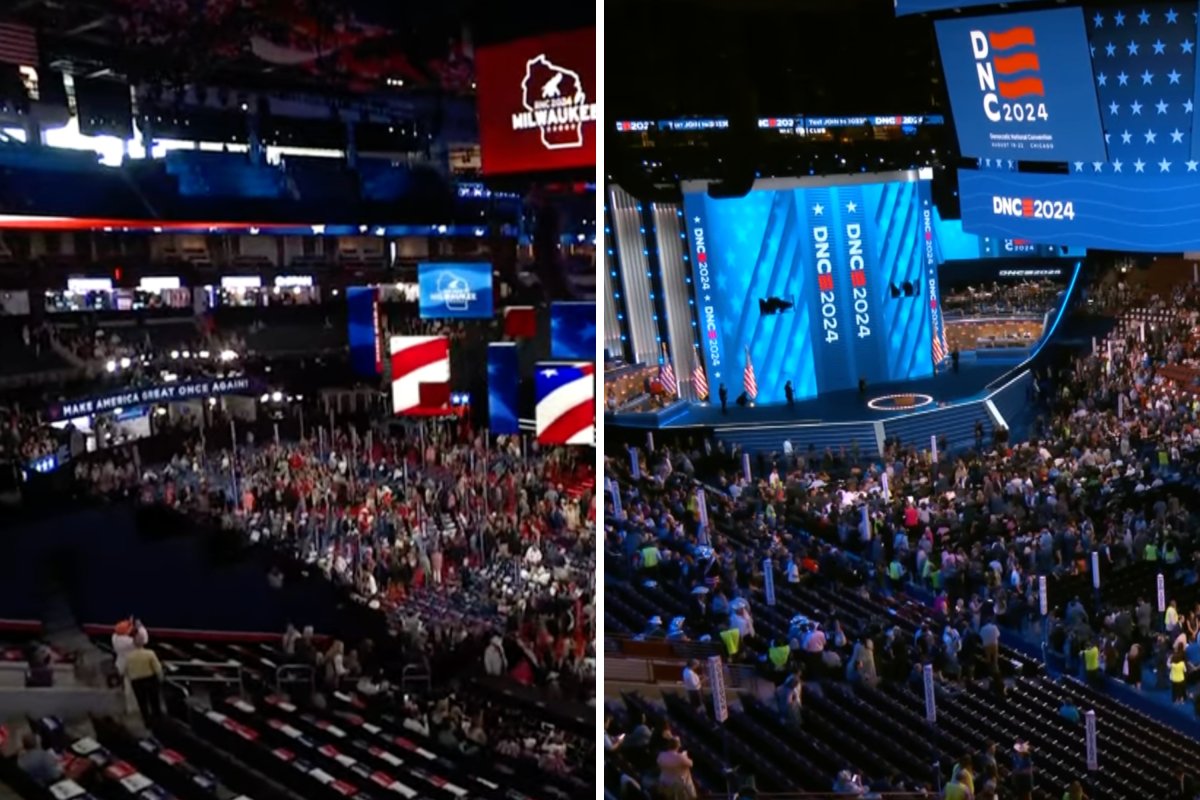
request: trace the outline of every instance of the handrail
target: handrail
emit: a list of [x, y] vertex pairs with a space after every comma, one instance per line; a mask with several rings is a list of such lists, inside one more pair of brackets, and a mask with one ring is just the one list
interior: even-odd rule
[[192, 710], [190, 701], [191, 697], [191, 693], [187, 686], [172, 678], [168, 678], [163, 681], [164, 687], [176, 690], [183, 696], [183, 706], [185, 709], [189, 724], [191, 724]]
[[[305, 682], [309, 684], [310, 689], [310, 693], [315, 692], [315, 670], [311, 665], [305, 664], [285, 664], [278, 667], [275, 672], [275, 689], [282, 690], [283, 683], [300, 683]], [[301, 677], [291, 678], [284, 679], [288, 673], [297, 673], [298, 676], [307, 672], [307, 680]]]
[[423, 683], [427, 692], [431, 690], [432, 686], [432, 677], [430, 673], [426, 668], [424, 664], [409, 664], [402, 669], [401, 680], [401, 687], [402, 691], [407, 689], [410, 681], [419, 683]]
[[[232, 661], [205, 661], [194, 659], [190, 660], [171, 660], [162, 662], [164, 670], [176, 670], [168, 679], [180, 682], [197, 683], [213, 683], [237, 685], [239, 695], [245, 696], [244, 669], [240, 663]], [[189, 668], [200, 668], [210, 670], [233, 670], [233, 676], [210, 673], [206, 674], [179, 674], [178, 670], [184, 670]]]

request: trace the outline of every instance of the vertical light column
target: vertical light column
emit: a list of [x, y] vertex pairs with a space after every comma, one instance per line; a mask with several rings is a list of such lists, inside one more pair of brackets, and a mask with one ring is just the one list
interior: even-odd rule
[[606, 203], [604, 208], [605, 218], [605, 251], [603, 272], [604, 318], [604, 345], [606, 358], [627, 358], [625, 343], [628, 339], [624, 327], [624, 304], [618, 289], [619, 264], [615, 256], [615, 238], [609, 218], [609, 209]]
[[684, 229], [681, 209], [678, 203], [653, 203], [651, 207], [653, 217], [663, 302], [666, 318], [665, 330], [673, 366], [680, 388], [680, 397], [691, 400], [696, 399], [690, 376], [697, 361], [695, 343], [696, 323], [687, 250], [686, 233]]
[[620, 187], [613, 185], [609, 191], [610, 220], [613, 233], [610, 239], [617, 259], [621, 293], [625, 309], [624, 331], [622, 335], [627, 337], [632, 362], [651, 365], [658, 363], [657, 329], [655, 324], [648, 259], [641, 216], [641, 203]]

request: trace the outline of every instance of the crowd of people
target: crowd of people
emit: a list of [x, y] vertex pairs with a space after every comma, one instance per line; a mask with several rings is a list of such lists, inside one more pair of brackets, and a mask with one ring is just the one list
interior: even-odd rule
[[[622, 511], [606, 507], [607, 568], [632, 580], [673, 582], [695, 598], [693, 613], [665, 625], [660, 617], [648, 618], [643, 636], [724, 641], [736, 630], [736, 661], [786, 664], [803, 670], [780, 684], [780, 714], [788, 719], [788, 698], [801, 679], [829, 677], [864, 683], [920, 680], [914, 665], [931, 664], [942, 683], [991, 678], [1003, 693], [995, 664], [1001, 627], [1043, 640], [1063, 668], [1097, 680], [1103, 671], [1136, 687], [1172, 687], [1174, 703], [1188, 703], [1190, 678], [1200, 664], [1200, 609], [1189, 613], [1170, 602], [1164, 614], [1151, 607], [1153, 586], [1135, 607], [1094, 606], [1091, 594], [1041, 616], [1038, 577], [1088, 576], [1094, 551], [1107, 575], [1137, 561], [1152, 561], [1185, 585], [1198, 579], [1192, 510], [1200, 452], [1200, 401], [1193, 387], [1162, 375], [1164, 366], [1200, 364], [1195, 314], [1200, 285], [1186, 283], [1147, 305], [1176, 310], [1166, 324], [1120, 326], [1092, 352], [1037, 364], [1035, 402], [1039, 414], [1023, 443], [977, 441], [974, 449], [938, 459], [920, 445], [890, 442], [884, 454], [818, 452], [770, 455], [749, 483], [741, 474], [740, 452], [697, 441], [644, 456], [641, 482], [630, 479], [625, 459], [610, 461], [605, 472], [619, 481]], [[777, 581], [845, 575], [880, 593], [904, 592], [927, 597], [932, 620], [912, 639], [900, 639], [893, 627], [843, 632], [847, 619], [795, 620], [787, 648], [756, 634], [750, 593], [763, 585], [764, 559], [769, 559]], [[708, 493], [708, 528], [701, 527], [692, 478], [700, 476], [719, 491]], [[989, 797], [978, 779], [966, 796], [947, 786], [946, 797]], [[1095, 295], [1132, 298], [1106, 284]], [[1014, 796], [1025, 797], [1023, 785], [1013, 785]]]
[[942, 304], [948, 316], [965, 316], [1031, 314], [1043, 314], [1053, 308], [1056, 300], [1062, 290], [1062, 286], [1048, 279], [1038, 281], [1023, 281], [1013, 284], [1002, 284], [995, 282], [990, 286], [968, 286], [961, 290], [943, 293]]
[[392, 614], [396, 624], [435, 664], [465, 641], [473, 642], [477, 660], [494, 633], [504, 638], [500, 671], [528, 683], [568, 685], [584, 695], [593, 664], [595, 512], [586, 456], [567, 449], [542, 450], [515, 437], [499, 437], [494, 446], [458, 423], [429, 424], [421, 437], [394, 435], [381, 428], [360, 434], [348, 425], [332, 435], [320, 428], [300, 442], [272, 442], [209, 453], [197, 442], [164, 465], [138, 467], [130, 462], [101, 472], [101, 490], [135, 489], [143, 501], [218, 518], [222, 526], [242, 530], [251, 540], [283, 546], [299, 562], [316, 566], [334, 582], [352, 588], [362, 602]]

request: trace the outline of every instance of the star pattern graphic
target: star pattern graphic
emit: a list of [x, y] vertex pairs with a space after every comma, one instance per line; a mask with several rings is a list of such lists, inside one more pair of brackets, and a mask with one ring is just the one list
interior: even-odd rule
[[[1185, 23], [1188, 11], [1192, 11], [1191, 19], [1197, 19], [1196, 11], [1165, 5], [1090, 10], [1087, 14], [1089, 46], [1094, 52], [1093, 61], [1095, 87], [1102, 113], [1108, 157], [1098, 171], [1133, 176], [1179, 174], [1185, 172], [1200, 173], [1200, 152], [1192, 159], [1191, 148], [1197, 63], [1196, 27]], [[1136, 117], [1137, 129], [1116, 125], [1121, 118]], [[1071, 172], [1086, 172], [1087, 163], [1072, 162]]]

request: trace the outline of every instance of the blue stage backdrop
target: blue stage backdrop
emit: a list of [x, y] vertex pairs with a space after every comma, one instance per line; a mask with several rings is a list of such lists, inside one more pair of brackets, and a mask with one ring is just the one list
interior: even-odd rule
[[760, 403], [784, 402], [784, 383], [791, 379], [797, 399], [857, 386], [860, 376], [872, 384], [925, 377], [932, 373], [933, 330], [940, 325], [929, 182], [910, 172], [842, 180], [839, 186], [828, 179], [760, 180], [745, 198], [712, 199], [701, 181], [684, 183], [684, 203], [707, 378], [714, 395], [723, 382], [735, 398], [742, 390], [747, 347], [755, 369]]
[[520, 371], [517, 344], [512, 342], [489, 343], [487, 350], [488, 407], [489, 419], [489, 426], [491, 434], [519, 434], [518, 413]]
[[382, 370], [382, 348], [380, 336], [380, 324], [377, 291], [374, 287], [348, 287], [346, 294], [348, 306], [348, 337], [352, 366], [357, 375], [373, 377], [378, 376]]
[[494, 313], [492, 294], [492, 264], [485, 262], [438, 262], [418, 264], [418, 274], [420, 301], [420, 317], [426, 319], [459, 318], [491, 318]]
[[551, 359], [573, 359], [594, 360], [596, 351], [596, 305], [594, 301], [565, 301], [550, 303], [551, 350]]
[[935, 26], [957, 134], [963, 156], [1051, 162], [1102, 160], [1106, 153], [1082, 9], [1072, 8], [938, 21]]

